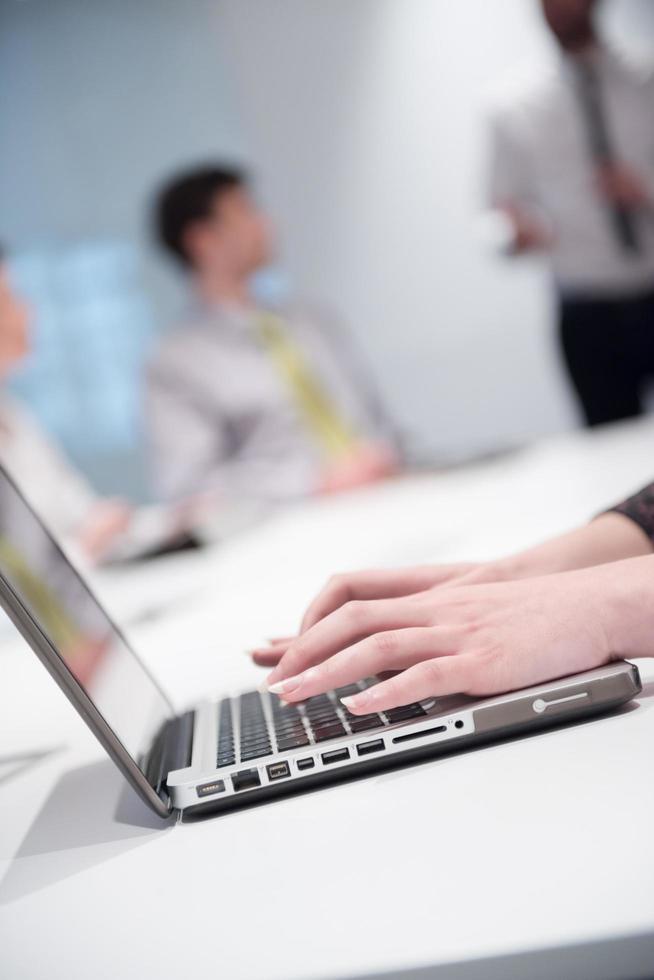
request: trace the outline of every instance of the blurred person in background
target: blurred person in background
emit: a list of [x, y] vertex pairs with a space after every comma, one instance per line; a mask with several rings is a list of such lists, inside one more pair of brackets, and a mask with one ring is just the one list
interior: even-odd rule
[[332, 324], [306, 311], [265, 309], [253, 298], [251, 277], [270, 263], [272, 251], [270, 224], [258, 206], [241, 170], [209, 165], [174, 177], [160, 192], [156, 206], [156, 230], [160, 243], [188, 274], [193, 299], [181, 324], [164, 336], [149, 365], [146, 390], [146, 407], [156, 493], [172, 501], [188, 494], [205, 493], [227, 504], [248, 498], [273, 503], [313, 494], [343, 490], [386, 478], [398, 469], [400, 457], [398, 442], [348, 338], [337, 332]]
[[558, 297], [560, 340], [567, 367], [588, 426], [642, 414], [644, 384], [654, 376], [654, 78], [632, 66], [607, 47], [596, 31], [598, 0], [541, 0], [544, 18], [561, 51], [555, 69], [502, 101], [493, 115], [491, 205], [503, 211], [510, 223], [513, 253], [544, 252], [549, 256]]
[[[0, 462], [17, 482], [31, 504], [56, 535], [77, 547], [87, 559], [99, 560], [130, 524], [130, 508], [122, 501], [100, 499], [77, 470], [41, 428], [29, 411], [0, 387]], [[12, 290], [3, 256], [0, 251], [0, 385], [30, 352], [29, 321], [28, 308]]]
[[124, 500], [101, 498], [26, 408], [1, 386], [30, 352], [29, 310], [11, 286], [7, 268], [0, 249], [0, 462], [18, 485], [28, 501], [50, 529], [55, 537], [85, 561], [98, 562], [145, 557], [196, 544], [193, 529], [202, 516], [202, 507], [191, 500], [184, 501], [177, 507], [134, 507]]

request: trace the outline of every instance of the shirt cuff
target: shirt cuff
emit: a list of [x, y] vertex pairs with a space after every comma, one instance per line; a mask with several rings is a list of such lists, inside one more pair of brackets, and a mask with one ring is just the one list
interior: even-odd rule
[[645, 533], [654, 544], [654, 484], [650, 484], [618, 505], [609, 509], [607, 513], [613, 512], [619, 513], [635, 522]]

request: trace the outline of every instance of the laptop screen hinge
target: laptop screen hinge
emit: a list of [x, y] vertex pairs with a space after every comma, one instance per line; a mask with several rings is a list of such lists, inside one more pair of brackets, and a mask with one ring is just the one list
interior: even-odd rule
[[144, 770], [148, 780], [158, 794], [162, 796], [168, 775], [172, 771], [187, 768], [191, 765], [195, 711], [190, 711], [166, 721], [159, 730], [144, 763]]

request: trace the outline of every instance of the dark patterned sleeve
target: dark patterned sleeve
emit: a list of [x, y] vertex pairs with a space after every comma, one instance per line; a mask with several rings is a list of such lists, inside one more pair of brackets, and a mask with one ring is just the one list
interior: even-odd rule
[[617, 512], [629, 518], [641, 527], [654, 544], [654, 483], [647, 486], [640, 491], [609, 510], [608, 512]]

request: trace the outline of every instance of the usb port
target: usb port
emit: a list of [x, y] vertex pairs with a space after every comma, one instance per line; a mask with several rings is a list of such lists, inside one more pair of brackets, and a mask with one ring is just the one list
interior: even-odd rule
[[269, 780], [274, 781], [280, 779], [290, 777], [290, 769], [287, 761], [270, 764], [266, 768]]
[[363, 756], [372, 753], [384, 750], [384, 739], [378, 739], [371, 741], [361, 743], [356, 746], [358, 756]]
[[322, 760], [324, 764], [330, 764], [335, 763], [349, 759], [350, 755], [348, 748], [344, 748], [324, 753], [322, 753]]
[[315, 764], [315, 760], [311, 757], [307, 757], [296, 760], [297, 769], [301, 771], [314, 768]]

